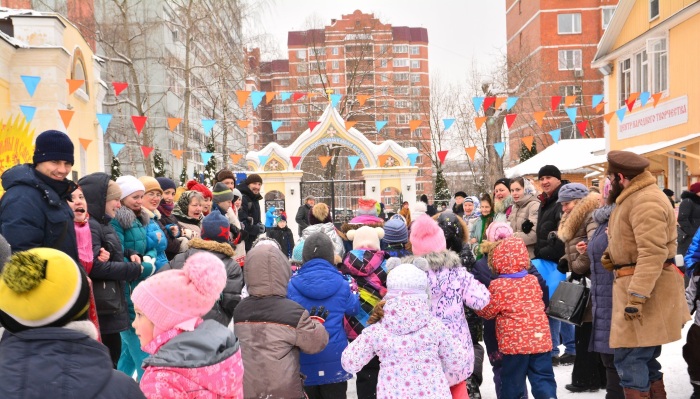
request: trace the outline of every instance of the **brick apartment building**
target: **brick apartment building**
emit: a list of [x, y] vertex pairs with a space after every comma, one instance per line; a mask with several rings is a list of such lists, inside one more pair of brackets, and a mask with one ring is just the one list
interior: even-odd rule
[[[357, 10], [321, 28], [288, 32], [288, 58], [260, 63], [260, 86], [262, 91], [305, 93], [302, 98], [281, 101], [279, 94], [273, 101], [260, 107], [259, 138], [252, 147], [258, 149], [270, 142], [276, 142], [283, 146], [289, 145], [308, 127], [307, 121], [316, 121], [328, 104], [327, 90], [344, 95], [337, 108], [346, 121], [358, 121], [354, 127], [364, 133], [375, 144], [391, 138], [404, 147], [416, 146], [422, 154], [431, 151], [430, 135], [428, 126], [430, 93], [428, 55], [428, 34], [425, 28], [392, 26], [381, 22], [372, 15]], [[419, 168], [416, 188], [411, 194], [427, 194], [432, 198], [433, 182], [430, 158], [421, 154], [416, 163]], [[409, 120], [424, 120], [422, 127], [410, 132]], [[282, 126], [273, 134], [269, 120], [283, 121]], [[388, 121], [386, 125], [378, 134], [374, 121]], [[370, 96], [362, 106], [355, 95]], [[343, 177], [356, 178], [359, 172], [345, 172]], [[344, 155], [353, 155], [345, 150]]]
[[[515, 110], [519, 115], [510, 131], [509, 145], [511, 157], [510, 164], [517, 162], [521, 146], [521, 138], [533, 135], [539, 152], [553, 142], [548, 132], [557, 129], [561, 129], [561, 139], [603, 137], [604, 131], [603, 109], [597, 112], [591, 106], [592, 96], [604, 93], [603, 74], [590, 66], [599, 42], [611, 19], [618, 0], [543, 0], [539, 1], [505, 0], [506, 12], [508, 75], [509, 87], [520, 87], [517, 94], [520, 98]], [[578, 108], [576, 123], [588, 119], [588, 125], [583, 135], [571, 121], [564, 108], [564, 98], [556, 111], [552, 111], [552, 96], [575, 96], [573, 106]], [[541, 128], [537, 126], [533, 112], [548, 110]]]

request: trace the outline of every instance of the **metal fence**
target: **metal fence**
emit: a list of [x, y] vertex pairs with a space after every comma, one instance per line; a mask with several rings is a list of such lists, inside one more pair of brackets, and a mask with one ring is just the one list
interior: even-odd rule
[[316, 203], [322, 202], [328, 204], [335, 225], [339, 226], [348, 221], [354, 217], [354, 211], [357, 209], [358, 199], [365, 196], [365, 180], [330, 180], [322, 181], [302, 181], [300, 184], [300, 191], [302, 200], [310, 195], [316, 197]]

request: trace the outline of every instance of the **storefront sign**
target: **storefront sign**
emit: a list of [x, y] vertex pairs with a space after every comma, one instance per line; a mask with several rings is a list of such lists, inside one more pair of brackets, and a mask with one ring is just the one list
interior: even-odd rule
[[618, 133], [618, 139], [625, 139], [649, 133], [688, 122], [688, 100], [687, 95], [679, 98], [662, 103], [655, 108], [651, 108], [625, 116], [624, 120], [619, 124]]

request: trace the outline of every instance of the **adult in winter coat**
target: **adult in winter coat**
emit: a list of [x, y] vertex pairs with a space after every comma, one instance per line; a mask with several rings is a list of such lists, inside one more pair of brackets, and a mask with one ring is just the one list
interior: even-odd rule
[[201, 221], [204, 216], [203, 211], [204, 197], [197, 191], [185, 191], [177, 201], [173, 214], [177, 220], [180, 227], [180, 237], [183, 238], [180, 246], [185, 245], [184, 241], [188, 241], [192, 239], [200, 237], [201, 229]]
[[302, 254], [303, 265], [289, 282], [287, 297], [303, 306], [308, 312], [323, 307], [328, 311], [324, 326], [329, 335], [329, 342], [324, 350], [316, 354], [300, 354], [301, 372], [308, 377], [304, 381], [304, 389], [310, 399], [336, 398], [346, 399], [347, 381], [353, 377], [343, 369], [341, 363], [341, 354], [348, 344], [347, 334], [344, 329], [344, 316], [354, 316], [359, 310], [358, 292], [352, 292], [347, 280], [338, 272], [333, 263], [334, 257], [330, 240], [324, 233], [317, 233], [305, 239]]
[[304, 205], [300, 206], [296, 213], [295, 220], [298, 226], [298, 234], [300, 238], [304, 229], [309, 226], [308, 219], [311, 210], [315, 204], [315, 198], [312, 196], [307, 196], [304, 201]]
[[651, 390], [651, 396], [665, 397], [663, 378], [657, 359], [661, 351], [661, 345], [680, 339], [683, 324], [690, 319], [683, 291], [684, 285], [683, 278], [673, 263], [676, 252], [676, 239], [677, 235], [674, 211], [670, 206], [666, 197], [656, 185], [656, 179], [645, 169], [649, 164], [648, 160], [636, 154], [625, 151], [610, 151], [607, 156], [612, 187], [610, 195], [617, 205], [611, 215], [608, 228], [609, 244], [603, 263], [615, 270], [615, 281], [613, 287], [613, 309], [610, 342], [610, 346], [615, 349], [615, 361], [626, 396], [644, 397]]
[[15, 166], [2, 173], [2, 186], [5, 191], [0, 202], [0, 232], [11, 246], [13, 252], [39, 247], [56, 248], [66, 253], [79, 263], [79, 259], [73, 222], [73, 213], [67, 203], [77, 185], [68, 179], [74, 162], [74, 146], [66, 134], [55, 130], [48, 130], [37, 136], [33, 158], [33, 164], [24, 164]]
[[538, 213], [540, 205], [539, 201], [533, 194], [526, 191], [526, 185], [525, 181], [521, 176], [511, 180], [510, 187], [513, 203], [511, 211], [508, 217], [508, 222], [513, 230], [515, 236], [522, 239], [526, 245], [531, 259], [534, 258], [535, 246], [537, 241], [536, 228], [538, 221]]
[[[690, 186], [688, 191], [684, 191], [681, 195], [681, 201], [679, 206], [677, 219], [678, 223], [678, 248], [677, 252], [682, 255], [685, 255], [693, 237], [700, 226], [700, 194], [700, 182], [696, 182]], [[689, 267], [691, 265], [685, 265]]]
[[[115, 368], [118, 362], [121, 352], [121, 339], [120, 332], [128, 330], [130, 324], [125, 296], [126, 282], [131, 282], [141, 278], [145, 278], [148, 271], [141, 267], [138, 255], [133, 253], [125, 257], [120, 240], [110, 222], [120, 206], [121, 189], [115, 182], [110, 180], [110, 176], [104, 173], [98, 172], [85, 176], [78, 181], [83, 190], [90, 216], [88, 222], [92, 236], [93, 266], [88, 275], [92, 280], [102, 342], [109, 348], [109, 352]], [[109, 253], [109, 260], [104, 262], [99, 259], [99, 255], [102, 248]]]
[[510, 179], [506, 178], [501, 178], [496, 181], [494, 185], [493, 207], [494, 217], [494, 221], [499, 222], [506, 222], [511, 212], [513, 200], [510, 191]]
[[305, 398], [300, 368], [300, 352], [311, 354], [319, 353], [326, 347], [329, 337], [321, 322], [311, 318], [309, 312], [302, 306], [287, 298], [287, 288], [291, 275], [291, 271], [288, 260], [282, 252], [269, 245], [259, 245], [247, 252], [244, 276], [249, 296], [242, 300], [236, 308], [234, 314], [234, 327], [236, 335], [240, 340], [244, 367], [244, 397], [249, 398]]
[[281, 249], [286, 256], [291, 259], [295, 243], [294, 242], [293, 233], [287, 225], [286, 217], [282, 215], [279, 219], [276, 226], [270, 230], [267, 234], [268, 237], [273, 239], [277, 241]]
[[238, 212], [239, 219], [242, 229], [246, 252], [250, 250], [254, 241], [256, 240], [258, 236], [264, 234], [265, 228], [261, 221], [261, 215], [260, 202], [263, 198], [260, 194], [262, 183], [262, 178], [257, 174], [252, 174], [246, 177], [244, 182], [237, 187], [242, 195], [242, 204]]
[[345, 254], [345, 248], [343, 244], [343, 241], [335, 227], [328, 206], [324, 203], [317, 203], [311, 210], [309, 214], [309, 225], [302, 233], [301, 239], [307, 239], [309, 236], [318, 232], [322, 232], [328, 236], [333, 244], [334, 252], [339, 259], [342, 259]]
[[556, 232], [558, 228], [562, 212], [560, 203], [557, 202], [559, 190], [562, 184], [569, 183], [561, 181], [561, 173], [557, 167], [553, 165], [545, 165], [539, 171], [538, 176], [543, 192], [537, 197], [540, 201], [540, 207], [538, 211], [538, 215], [537, 224], [535, 228], [537, 239], [535, 246], [535, 257], [541, 259], [549, 260], [557, 263], [564, 254], [564, 246], [562, 242], [556, 238]]
[[157, 180], [163, 192], [162, 198], [157, 208], [160, 215], [158, 222], [162, 230], [166, 233], [167, 245], [165, 252], [168, 261], [172, 260], [180, 252], [186, 250], [186, 245], [181, 249], [182, 242], [188, 240], [185, 238], [181, 238], [181, 230], [177, 220], [173, 214], [175, 206], [174, 196], [177, 188], [175, 184], [171, 179], [164, 177], [158, 177]]
[[459, 216], [463, 216], [464, 214], [463, 201], [464, 203], [465, 198], [467, 198], [467, 194], [463, 191], [459, 191], [454, 194], [453, 199], [454, 202], [451, 207], [453, 213]]
[[161, 216], [157, 209], [160, 203], [163, 193], [159, 183], [155, 178], [148, 176], [143, 176], [139, 178], [145, 189], [141, 211], [149, 217], [149, 223], [145, 226], [148, 240], [147, 251], [155, 250], [156, 254], [156, 258], [154, 264], [157, 270], [169, 262], [168, 261], [165, 251], [168, 245], [166, 234], [161, 228], [159, 221]]

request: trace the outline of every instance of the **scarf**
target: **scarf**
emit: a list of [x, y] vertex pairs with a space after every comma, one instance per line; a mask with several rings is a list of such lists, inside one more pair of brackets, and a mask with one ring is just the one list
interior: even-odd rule
[[615, 207], [615, 203], [611, 205], [606, 205], [593, 211], [592, 216], [593, 220], [598, 224], [602, 224], [608, 221], [610, 217], [611, 213]]
[[74, 222], [77, 245], [79, 260], [88, 275], [90, 274], [93, 264], [92, 234], [89, 226], [87, 222], [88, 218], [87, 217], [85, 222]]
[[175, 205], [174, 203], [169, 204], [167, 203], [163, 200], [162, 199], [157, 209], [163, 216], [167, 217], [171, 216], [173, 210]]
[[482, 223], [481, 227], [481, 231], [479, 235], [479, 243], [486, 239], [486, 231], [488, 227], [493, 221], [494, 215], [494, 214], [493, 210], [490, 214], [486, 215], [482, 215], [480, 216]]
[[76, 184], [70, 180], [66, 179], [60, 181], [53, 179], [34, 169], [36, 175], [40, 180], [51, 188], [51, 189], [55, 191], [61, 200], [66, 200], [70, 201], [71, 195], [73, 191], [77, 188]]

